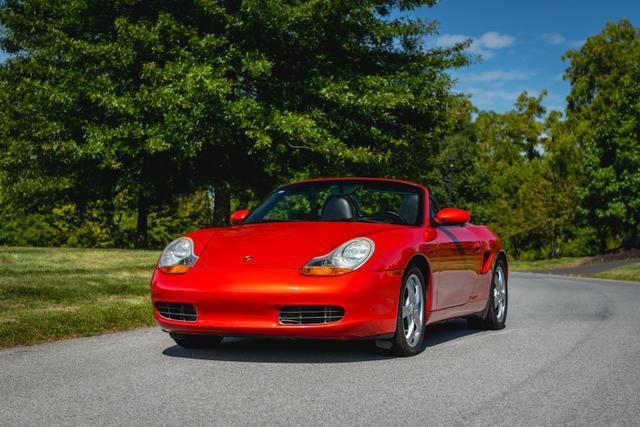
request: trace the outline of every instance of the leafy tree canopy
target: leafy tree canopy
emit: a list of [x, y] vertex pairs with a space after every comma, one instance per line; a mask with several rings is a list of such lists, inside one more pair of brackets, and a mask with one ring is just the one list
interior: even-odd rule
[[596, 226], [600, 235], [600, 251], [606, 250], [606, 236], [612, 233], [626, 233], [631, 241], [637, 244], [637, 231], [640, 218], [640, 30], [633, 27], [629, 21], [623, 20], [618, 23], [609, 23], [600, 34], [590, 37], [580, 50], [569, 51], [565, 56], [571, 63], [564, 77], [573, 85], [568, 100], [568, 119], [584, 153], [583, 160], [586, 184], [581, 188], [581, 210], [588, 222]]
[[423, 182], [443, 202], [472, 210], [474, 222], [490, 224], [500, 233], [513, 256], [538, 257], [590, 254], [619, 246], [625, 236], [627, 245], [640, 246], [637, 236], [640, 211], [640, 30], [627, 21], [610, 23], [579, 50], [568, 51], [569, 67], [564, 77], [572, 84], [566, 114], [544, 110], [544, 91], [536, 97], [523, 92], [508, 112], [478, 111], [464, 95], [454, 93], [448, 70], [468, 64], [465, 42], [450, 48], [427, 48], [425, 41], [437, 30], [434, 23], [406, 17], [403, 11], [433, 5], [435, 1], [240, 0], [232, 1], [68, 0], [61, 3], [41, 0], [0, 0], [0, 47], [11, 55], [0, 67], [0, 243], [87, 246], [163, 246], [171, 237], [189, 230], [227, 223], [230, 207], [248, 207], [276, 184], [310, 176], [365, 175], [397, 177]]
[[[215, 184], [215, 224], [225, 224], [228, 218], [231, 187], [264, 188], [298, 173], [373, 172], [419, 179], [424, 176], [451, 123], [450, 112], [460, 101], [451, 91], [452, 81], [444, 71], [467, 63], [463, 43], [449, 49], [425, 49], [424, 38], [435, 31], [434, 24], [404, 17], [401, 11], [435, 4], [435, 0], [401, 1], [288, 0], [190, 1], [73, 0], [64, 2], [37, 0], [7, 0], [0, 2], [0, 21], [3, 27], [0, 46], [13, 55], [0, 69], [10, 93], [2, 108], [16, 123], [8, 128], [1, 162], [14, 196], [38, 206], [50, 206], [56, 199], [78, 202], [82, 207], [96, 200], [110, 200], [123, 193], [138, 210], [138, 242], [145, 245], [148, 207], [165, 202], [169, 196]], [[425, 163], [407, 161], [407, 155], [423, 159]]]

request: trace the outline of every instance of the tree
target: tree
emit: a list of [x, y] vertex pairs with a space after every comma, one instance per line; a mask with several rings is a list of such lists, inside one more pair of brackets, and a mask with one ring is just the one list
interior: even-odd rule
[[478, 110], [469, 102], [460, 104], [460, 108], [452, 112], [455, 120], [454, 129], [446, 139], [437, 159], [437, 167], [429, 172], [428, 186], [430, 191], [444, 204], [467, 209], [473, 212], [474, 222], [483, 222], [485, 218], [484, 205], [491, 196], [488, 191], [487, 183], [489, 182], [490, 170], [479, 161], [480, 153], [480, 144], [478, 139], [476, 123], [473, 119], [474, 114], [478, 114]]
[[550, 251], [545, 256], [556, 256], [559, 252], [559, 246], [566, 234], [566, 227], [570, 222], [571, 198], [566, 195], [571, 190], [566, 184], [570, 173], [561, 169], [564, 165], [558, 157], [570, 151], [560, 139], [560, 118], [557, 112], [547, 116], [542, 101], [546, 93], [533, 97], [524, 92], [517, 99], [512, 110], [504, 113], [480, 112], [474, 124], [474, 130], [477, 147], [476, 164], [474, 168], [479, 170], [472, 175], [482, 178], [482, 186], [478, 186], [481, 196], [472, 205], [479, 220], [494, 226], [508, 245], [513, 255], [518, 258], [522, 251]]
[[[544, 121], [542, 131], [542, 172], [542, 179], [546, 186], [539, 187], [536, 197], [542, 199], [545, 207], [546, 219], [546, 237], [544, 245], [549, 248], [549, 256], [554, 257], [560, 256], [563, 244], [578, 231], [576, 223], [577, 189], [582, 183], [583, 177], [581, 159], [576, 140], [569, 123], [565, 120], [560, 112], [552, 111]], [[584, 242], [580, 242], [583, 247], [579, 255], [592, 254], [593, 247]]]
[[571, 62], [564, 76], [571, 84], [567, 111], [568, 119], [582, 150], [585, 179], [580, 191], [581, 211], [587, 221], [598, 229], [601, 253], [607, 249], [607, 237], [625, 235], [630, 244], [640, 245], [638, 238], [638, 226], [640, 219], [640, 32], [629, 21], [623, 20], [617, 23], [608, 23], [600, 34], [589, 38], [580, 50], [570, 50], [564, 57]]
[[[0, 69], [8, 83], [11, 101], [2, 107], [21, 123], [8, 129], [2, 166], [9, 171], [8, 185], [45, 179], [57, 189], [46, 196], [86, 204], [124, 194], [137, 212], [137, 240], [140, 247], [147, 243], [147, 216], [151, 206], [166, 203], [168, 197], [214, 185], [214, 225], [227, 224], [233, 188], [264, 188], [298, 173], [372, 172], [419, 179], [425, 175], [451, 125], [450, 112], [461, 100], [451, 92], [452, 82], [445, 70], [466, 64], [465, 42], [450, 48], [425, 49], [424, 38], [435, 31], [434, 24], [405, 17], [401, 11], [435, 4], [435, 0], [395, 1], [316, 0], [312, 1], [256, 0], [211, 2], [202, 0], [185, 1], [73, 0], [61, 3], [36, 0], [8, 0], [0, 1], [1, 47], [13, 55]], [[34, 202], [45, 196], [41, 191], [32, 191]]]

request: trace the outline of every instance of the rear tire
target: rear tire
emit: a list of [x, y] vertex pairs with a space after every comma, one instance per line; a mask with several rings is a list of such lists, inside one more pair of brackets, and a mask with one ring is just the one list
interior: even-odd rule
[[492, 330], [499, 330], [504, 328], [507, 316], [508, 302], [508, 290], [506, 268], [503, 260], [498, 260], [494, 268], [487, 306], [480, 317], [476, 316], [472, 316], [467, 319], [470, 326], [477, 328]]
[[422, 351], [425, 334], [426, 324], [426, 288], [424, 278], [420, 269], [416, 267], [412, 267], [405, 272], [400, 292], [397, 317], [397, 325], [395, 334], [392, 340], [391, 350], [395, 355], [404, 357], [413, 356]]
[[181, 347], [189, 349], [206, 348], [211, 348], [216, 346], [222, 342], [223, 337], [210, 335], [196, 335], [182, 334], [170, 333], [171, 338]]

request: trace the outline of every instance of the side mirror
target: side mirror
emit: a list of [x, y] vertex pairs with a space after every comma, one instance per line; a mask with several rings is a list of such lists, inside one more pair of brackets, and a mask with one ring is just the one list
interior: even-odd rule
[[248, 210], [237, 210], [231, 215], [230, 220], [231, 224], [236, 225], [242, 223], [246, 218], [249, 215], [250, 211]]
[[436, 215], [435, 219], [437, 223], [444, 225], [463, 225], [467, 223], [470, 219], [471, 215], [469, 211], [464, 210], [455, 208], [444, 208], [439, 211]]

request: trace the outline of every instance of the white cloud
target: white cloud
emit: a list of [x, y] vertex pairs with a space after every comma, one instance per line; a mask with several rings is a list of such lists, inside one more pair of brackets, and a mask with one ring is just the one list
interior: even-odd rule
[[434, 45], [438, 47], [448, 48], [471, 39], [471, 44], [468, 50], [472, 53], [480, 55], [486, 59], [493, 57], [494, 53], [493, 51], [512, 46], [516, 41], [514, 37], [493, 31], [489, 31], [476, 38], [458, 34], [444, 34], [437, 38]]
[[477, 55], [478, 55], [484, 59], [489, 59], [495, 56], [495, 54], [492, 50], [483, 49], [479, 47], [474, 43], [470, 48], [469, 51]]
[[460, 76], [459, 80], [464, 83], [477, 83], [500, 82], [516, 80], [522, 80], [531, 77], [533, 73], [513, 70], [514, 71], [496, 70], [487, 71], [478, 73], [467, 73]]
[[512, 46], [515, 42], [515, 38], [508, 35], [504, 35], [494, 31], [484, 33], [478, 40], [478, 43], [483, 47], [490, 49], [500, 49]]
[[566, 42], [566, 38], [562, 35], [558, 33], [545, 33], [541, 35], [542, 39], [549, 44], [554, 45], [560, 45], [565, 43]]
[[443, 34], [436, 39], [435, 45], [438, 47], [448, 48], [452, 47], [457, 44], [464, 42], [471, 38], [464, 35], [459, 35]]

